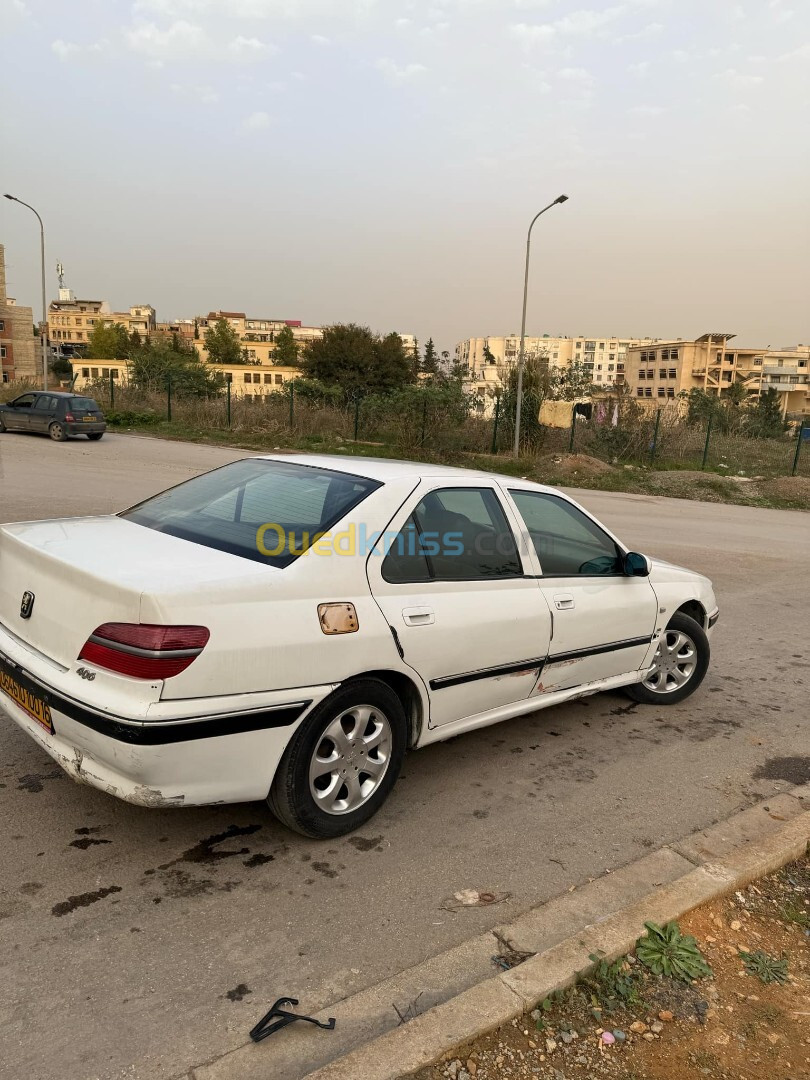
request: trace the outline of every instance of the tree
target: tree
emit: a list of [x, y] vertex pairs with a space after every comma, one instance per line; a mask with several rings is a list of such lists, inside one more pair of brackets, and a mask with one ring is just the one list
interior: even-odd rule
[[429, 338], [425, 346], [424, 354], [421, 366], [421, 373], [432, 377], [438, 375], [438, 359], [432, 337]]
[[299, 362], [299, 345], [290, 326], [284, 326], [275, 337], [275, 348], [271, 357], [273, 364], [291, 367], [297, 367]]
[[782, 414], [782, 407], [779, 393], [775, 388], [770, 387], [762, 393], [756, 403], [751, 407], [748, 417], [747, 430], [753, 435], [760, 438], [773, 438], [780, 437], [786, 430], [787, 426]]
[[[528, 443], [538, 442], [541, 434], [539, 415], [542, 404], [547, 400], [563, 400], [573, 402], [589, 396], [593, 389], [590, 371], [583, 363], [574, 362], [564, 367], [550, 365], [547, 350], [534, 353], [527, 353], [524, 358], [524, 370], [522, 383], [521, 430], [522, 440]], [[517, 364], [513, 364], [502, 374], [501, 411], [507, 426], [513, 425], [516, 408], [518, 371]]]
[[102, 359], [115, 360], [128, 358], [130, 354], [130, 338], [124, 326], [120, 323], [110, 322], [99, 320], [89, 334], [86, 355], [89, 359]]
[[208, 355], [208, 362], [226, 365], [240, 365], [248, 362], [243, 355], [240, 340], [236, 332], [225, 319], [218, 319], [214, 326], [207, 329], [204, 338], [204, 342]]
[[191, 396], [207, 396], [218, 393], [226, 385], [222, 373], [213, 371], [200, 360], [195, 350], [181, 342], [179, 348], [173, 347], [173, 343], [164, 341], [152, 342], [147, 340], [130, 360], [128, 381], [141, 390], [164, 392], [170, 380], [173, 391]]
[[403, 387], [414, 381], [413, 364], [398, 334], [393, 333], [382, 338], [368, 328], [353, 324], [338, 324], [324, 329], [322, 337], [309, 343], [302, 354], [301, 363], [306, 377], [317, 380], [325, 384], [340, 386], [347, 396], [389, 391]]

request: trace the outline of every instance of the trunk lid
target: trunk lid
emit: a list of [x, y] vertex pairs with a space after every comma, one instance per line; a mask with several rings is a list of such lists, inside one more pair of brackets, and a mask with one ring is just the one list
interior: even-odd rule
[[[12, 523], [0, 526], [0, 623], [18, 639], [65, 668], [73, 666], [84, 643], [96, 627], [105, 622], [171, 622], [172, 602], [196, 596], [209, 585], [216, 596], [277, 572], [240, 558], [169, 536], [113, 516]], [[168, 618], [155, 618], [155, 598], [167, 598]], [[21, 608], [24, 591], [35, 596], [28, 619], [21, 616]]]

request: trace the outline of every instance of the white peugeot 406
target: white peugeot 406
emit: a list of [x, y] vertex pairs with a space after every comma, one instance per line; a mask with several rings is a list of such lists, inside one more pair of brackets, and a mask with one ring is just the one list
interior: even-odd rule
[[634, 700], [662, 705], [681, 701], [699, 687], [709, 663], [708, 635], [718, 615], [711, 582], [695, 573], [628, 551], [617, 538], [565, 494], [524, 480], [429, 465], [323, 456], [268, 456], [238, 461], [175, 487], [119, 515], [7, 524], [0, 528], [0, 698], [7, 712], [73, 777], [136, 804], [161, 807], [267, 799], [272, 810], [288, 827], [317, 838], [353, 831], [377, 811], [396, 781], [406, 750], [602, 690], [624, 687]]

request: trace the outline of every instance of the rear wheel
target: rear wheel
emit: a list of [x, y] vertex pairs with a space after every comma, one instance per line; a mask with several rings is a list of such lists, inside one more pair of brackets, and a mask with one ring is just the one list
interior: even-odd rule
[[91, 441], [97, 441], [101, 439], [104, 433], [100, 432], [98, 433], [88, 433], [87, 437]]
[[271, 810], [290, 829], [312, 838], [332, 838], [351, 832], [369, 820], [380, 808], [398, 777], [407, 744], [407, 722], [401, 702], [388, 685], [376, 679], [359, 679], [343, 686], [318, 707], [296, 733], [281, 760], [268, 799]]
[[0, 414], [0, 433], [2, 433], [6, 431], [6, 426], [3, 419], [2, 414]]
[[67, 435], [63, 426], [58, 422], [53, 422], [49, 425], [48, 432], [51, 439], [55, 441], [67, 441]]
[[676, 613], [661, 636], [654, 658], [652, 667], [642, 682], [625, 688], [628, 695], [635, 700], [644, 703], [664, 705], [677, 703], [688, 697], [699, 687], [707, 671], [710, 657], [710, 648], [707, 635], [699, 623], [682, 613]]

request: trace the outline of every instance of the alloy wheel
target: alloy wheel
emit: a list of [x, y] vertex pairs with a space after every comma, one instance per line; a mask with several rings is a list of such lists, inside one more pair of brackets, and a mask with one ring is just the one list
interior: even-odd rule
[[668, 694], [680, 689], [690, 680], [696, 668], [697, 658], [697, 650], [694, 642], [686, 633], [676, 630], [666, 630], [662, 637], [655, 654], [652, 668], [641, 684], [649, 690], [658, 694]]
[[343, 815], [353, 812], [366, 803], [378, 789], [388, 769], [392, 747], [392, 731], [390, 722], [381, 710], [368, 705], [358, 705], [342, 712], [327, 725], [312, 755], [309, 771], [310, 792], [317, 806], [330, 815]]

